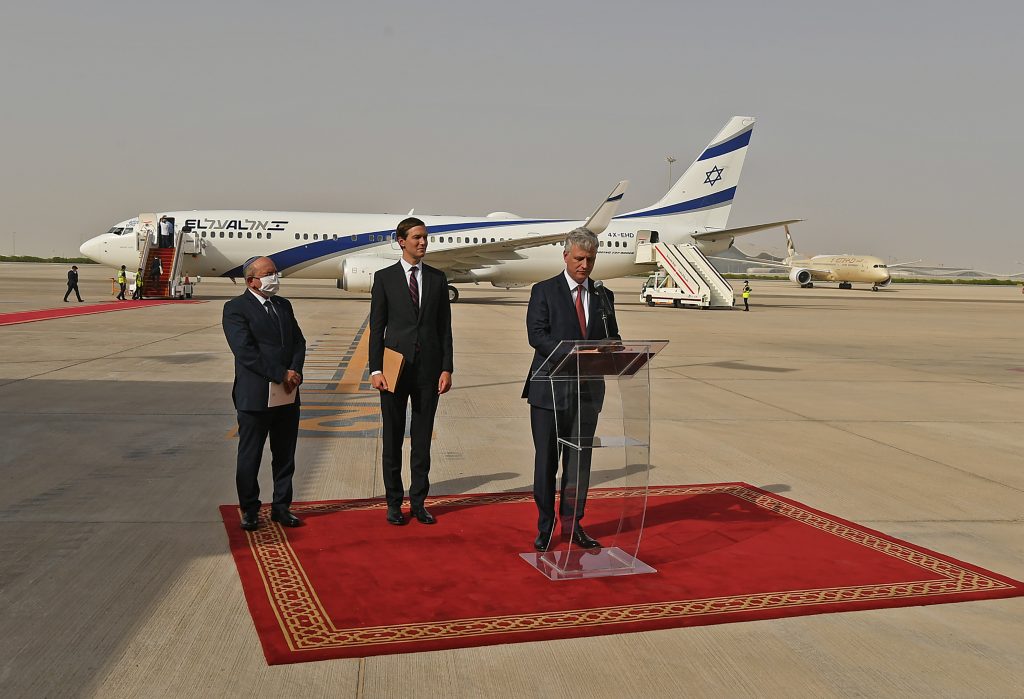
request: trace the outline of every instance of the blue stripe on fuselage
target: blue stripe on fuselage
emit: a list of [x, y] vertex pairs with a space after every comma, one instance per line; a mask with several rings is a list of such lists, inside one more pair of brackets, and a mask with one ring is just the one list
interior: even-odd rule
[[698, 162], [704, 160], [731, 152], [748, 145], [752, 132], [752, 126], [748, 130], [718, 145], [710, 147], [698, 158]]
[[628, 214], [616, 217], [617, 220], [649, 217], [671, 215], [704, 208], [729, 202], [735, 197], [736, 186], [702, 197], [655, 209]]
[[[318, 259], [356, 250], [363, 247], [378, 247], [389, 243], [395, 230], [390, 229], [357, 234], [354, 241], [351, 234], [329, 239], [302, 243], [301, 245], [268, 255], [279, 271], [283, 272], [292, 267]], [[518, 219], [503, 221], [484, 221], [428, 226], [429, 235], [438, 235], [451, 232], [487, 228], [562, 222], [566, 220], [527, 220]], [[242, 266], [238, 266], [220, 275], [227, 277], [242, 277]], [[375, 240], [380, 235], [387, 236], [385, 241]]]

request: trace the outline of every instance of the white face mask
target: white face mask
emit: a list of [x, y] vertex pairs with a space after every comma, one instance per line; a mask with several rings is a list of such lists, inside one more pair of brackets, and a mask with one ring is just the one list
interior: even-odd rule
[[259, 278], [260, 284], [260, 290], [269, 296], [274, 296], [279, 291], [280, 285], [280, 281], [278, 273], [276, 272], [273, 274]]

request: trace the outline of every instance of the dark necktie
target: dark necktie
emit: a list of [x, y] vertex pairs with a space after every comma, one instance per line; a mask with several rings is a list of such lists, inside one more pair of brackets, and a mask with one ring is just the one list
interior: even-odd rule
[[280, 317], [272, 301], [269, 298], [264, 305], [266, 308], [269, 315], [277, 325], [277, 326], [283, 343], [283, 329]]
[[576, 302], [575, 304], [579, 323], [581, 331], [581, 335], [583, 339], [587, 339], [587, 326], [585, 313], [582, 299], [583, 285], [578, 285], [576, 289]]
[[417, 267], [413, 266], [410, 270], [409, 285], [409, 292], [414, 308], [418, 315], [419, 309], [419, 286], [417, 278]]

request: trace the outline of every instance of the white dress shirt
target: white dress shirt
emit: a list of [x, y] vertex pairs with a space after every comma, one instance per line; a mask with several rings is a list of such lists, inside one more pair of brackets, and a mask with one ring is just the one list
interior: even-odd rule
[[409, 264], [404, 257], [400, 259], [403, 269], [407, 287], [409, 285], [410, 271], [414, 266], [417, 270], [416, 277], [419, 291], [418, 298], [420, 308], [422, 308], [423, 295], [422, 270], [422, 261], [421, 261], [414, 265]]

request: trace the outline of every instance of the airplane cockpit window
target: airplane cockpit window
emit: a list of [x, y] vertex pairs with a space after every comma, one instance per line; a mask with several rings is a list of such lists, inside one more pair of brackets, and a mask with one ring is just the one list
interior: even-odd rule
[[123, 234], [125, 229], [117, 227], [113, 227], [107, 231], [108, 234], [118, 235], [119, 236]]

